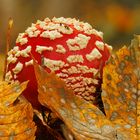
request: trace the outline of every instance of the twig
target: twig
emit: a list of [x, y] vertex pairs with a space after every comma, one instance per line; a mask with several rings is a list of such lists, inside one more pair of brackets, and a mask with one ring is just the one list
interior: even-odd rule
[[8, 22], [8, 26], [6, 38], [6, 43], [5, 56], [4, 68], [3, 79], [4, 81], [7, 70], [7, 59], [8, 53], [10, 46], [11, 32], [11, 31], [13, 24], [13, 19], [11, 18], [9, 18]]

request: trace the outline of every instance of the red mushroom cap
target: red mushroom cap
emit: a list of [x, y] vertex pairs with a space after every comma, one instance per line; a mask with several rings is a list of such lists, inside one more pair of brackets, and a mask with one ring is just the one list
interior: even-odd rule
[[102, 36], [102, 32], [99, 32], [92, 28], [92, 26], [87, 23], [81, 22], [75, 19], [67, 18], [54, 18], [51, 20], [47, 18], [43, 21], [38, 21], [30, 27], [28, 27], [25, 33], [20, 33], [16, 41], [16, 45], [13, 49], [8, 52], [8, 59], [7, 57], [8, 65], [8, 71], [6, 74], [6, 80], [8, 81], [15, 80], [19, 80], [20, 82], [24, 81], [29, 80], [28, 88], [24, 91], [24, 95], [36, 108], [39, 104], [37, 98], [37, 84], [34, 72], [32, 56], [29, 54], [33, 53], [32, 54], [39, 64], [43, 65], [45, 69], [49, 72], [54, 71], [60, 78], [64, 80], [68, 88], [71, 88], [75, 94], [89, 101], [94, 101], [96, 89], [100, 84], [103, 66], [104, 66], [110, 55], [111, 47], [103, 42]]

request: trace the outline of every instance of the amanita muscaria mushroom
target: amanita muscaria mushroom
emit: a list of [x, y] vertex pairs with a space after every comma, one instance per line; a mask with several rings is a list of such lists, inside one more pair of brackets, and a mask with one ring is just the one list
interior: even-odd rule
[[32, 54], [39, 64], [45, 68], [47, 72], [51, 72], [51, 71], [55, 72], [57, 76], [64, 80], [68, 88], [72, 89], [76, 95], [94, 103], [96, 94], [96, 89], [100, 86], [103, 67], [108, 59], [110, 54], [111, 47], [103, 42], [102, 33], [92, 28], [92, 26], [87, 23], [81, 22], [75, 19], [60, 17], [62, 18], [53, 18], [51, 21], [48, 17], [43, 21], [38, 21], [30, 27], [28, 27], [25, 33], [20, 33], [16, 41], [16, 46], [8, 52], [8, 56], [7, 60], [8, 64], [8, 70], [6, 74], [6, 81], [19, 80], [20, 82], [24, 81], [29, 80], [28, 88], [24, 92], [24, 96], [34, 105], [32, 106], [38, 107], [39, 104], [37, 100], [37, 84], [36, 80], [33, 66], [33, 62], [31, 54]]

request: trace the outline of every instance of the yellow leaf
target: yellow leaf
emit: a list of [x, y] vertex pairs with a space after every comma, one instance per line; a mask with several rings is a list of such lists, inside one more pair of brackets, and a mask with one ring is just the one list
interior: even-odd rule
[[140, 112], [140, 36], [136, 36], [129, 47], [124, 47], [119, 50], [110, 60], [106, 66], [105, 65], [103, 76], [102, 95], [102, 100], [103, 100], [106, 117], [113, 123], [115, 128], [123, 135], [127, 135], [128, 139], [132, 140], [136, 140], [140, 139], [140, 116], [139, 118]]

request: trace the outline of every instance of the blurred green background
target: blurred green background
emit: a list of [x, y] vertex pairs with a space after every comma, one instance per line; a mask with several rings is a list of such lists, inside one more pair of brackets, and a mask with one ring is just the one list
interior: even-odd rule
[[[47, 17], [51, 18], [55, 16], [56, 17], [74, 17], [83, 21], [88, 22], [96, 29], [104, 32], [104, 38], [105, 42], [113, 46], [115, 50], [125, 44], [128, 45], [133, 37], [133, 34], [140, 34], [140, 0], [0, 0], [0, 53], [4, 53], [6, 41], [6, 34], [8, 21], [9, 17], [13, 18], [14, 24], [12, 30], [12, 34], [10, 46], [13, 47], [15, 43], [18, 33], [26, 31], [24, 30], [38, 19], [42, 20]], [[0, 61], [3, 62], [3, 58], [1, 55]], [[0, 65], [0, 73], [2, 72], [2, 68]], [[3, 63], [0, 63], [1, 66]]]

